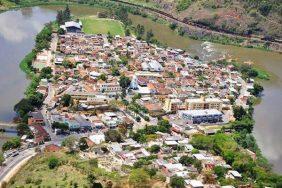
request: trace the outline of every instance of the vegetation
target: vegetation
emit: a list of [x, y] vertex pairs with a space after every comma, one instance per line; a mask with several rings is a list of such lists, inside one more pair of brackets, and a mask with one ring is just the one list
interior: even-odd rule
[[64, 10], [59, 10], [57, 13], [56, 20], [59, 25], [62, 25], [66, 22], [71, 20], [71, 13], [70, 9], [68, 5], [67, 4]]
[[64, 94], [61, 100], [61, 104], [65, 107], [69, 107], [72, 102], [72, 99], [70, 95], [66, 94]]
[[172, 188], [184, 188], [185, 186], [184, 178], [182, 177], [176, 176], [172, 176], [170, 180], [170, 184]]
[[141, 143], [147, 142], [148, 137], [146, 136], [151, 135], [153, 135], [158, 131], [166, 133], [169, 133], [170, 131], [171, 126], [168, 120], [165, 120], [163, 119], [159, 121], [157, 126], [147, 126], [143, 129], [138, 129], [136, 133], [131, 132], [131, 137], [138, 142]]
[[132, 170], [132, 171], [129, 176], [129, 184], [132, 186], [137, 188], [138, 187], [144, 187], [148, 186], [148, 185], [150, 178], [149, 174], [143, 169], [136, 169]]
[[59, 166], [59, 159], [53, 156], [49, 158], [48, 163], [49, 169], [53, 169]]
[[64, 123], [57, 122], [53, 122], [51, 126], [53, 130], [54, 129], [59, 129], [63, 131], [65, 131], [69, 130], [69, 128], [68, 124]]
[[32, 133], [28, 125], [24, 123], [19, 123], [21, 124], [18, 124], [16, 129], [17, 131], [18, 136], [21, 136], [26, 135], [30, 138], [32, 137]]
[[76, 144], [78, 141], [77, 137], [73, 136], [75, 135], [71, 135], [67, 137], [63, 140], [62, 145], [63, 146], [67, 148], [69, 148], [67, 149], [71, 152], [69, 153], [73, 153], [74, 152], [76, 148]]
[[16, 137], [12, 138], [4, 143], [2, 146], [2, 150], [5, 151], [11, 149], [15, 149], [20, 147], [21, 145], [20, 138]]
[[120, 142], [122, 141], [122, 137], [120, 133], [116, 130], [108, 130], [105, 134], [105, 139], [108, 143], [109, 141], [113, 142]]
[[178, 0], [178, 3], [176, 7], [178, 11], [184, 11], [185, 10], [192, 4], [193, 0]]
[[83, 137], [79, 139], [79, 143], [78, 144], [80, 150], [82, 151], [86, 151], [89, 147], [87, 143], [86, 138]]
[[102, 19], [84, 18], [82, 19], [81, 19], [83, 26], [83, 31], [88, 34], [106, 34], [110, 33], [112, 35], [116, 35], [125, 36], [125, 32], [123, 26], [119, 21], [108, 19]]

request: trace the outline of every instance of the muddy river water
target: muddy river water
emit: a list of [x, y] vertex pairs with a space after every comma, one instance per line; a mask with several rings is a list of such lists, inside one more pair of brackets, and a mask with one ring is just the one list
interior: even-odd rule
[[[263, 153], [273, 165], [274, 171], [282, 173], [282, 151], [281, 147], [282, 139], [282, 125], [280, 117], [282, 117], [282, 54], [254, 49], [249, 49], [225, 45], [206, 43], [179, 36], [167, 26], [163, 24], [154, 22], [148, 18], [130, 15], [134, 25], [140, 24], [144, 25], [146, 30], [152, 29], [155, 38], [162, 43], [175, 48], [182, 48], [187, 50], [193, 54], [198, 55], [203, 58], [210, 58], [218, 55], [227, 54], [241, 61], [253, 61], [256, 65], [268, 71], [273, 75], [270, 81], [263, 82], [265, 90], [261, 103], [255, 107], [254, 117], [256, 122], [254, 130], [254, 134]], [[23, 97], [25, 88], [29, 82], [24, 73], [19, 68], [19, 63], [24, 56], [33, 48], [35, 35], [41, 30], [44, 24], [55, 19], [57, 9], [62, 8], [61, 6], [48, 6], [46, 7], [40, 7], [26, 8], [19, 10], [13, 10], [0, 14], [0, 107], [0, 122], [4, 121], [8, 122], [12, 120], [15, 115], [13, 108], [14, 104]], [[75, 7], [71, 7], [72, 11], [75, 15], [82, 16], [92, 15], [97, 13], [99, 9], [83, 6]]]

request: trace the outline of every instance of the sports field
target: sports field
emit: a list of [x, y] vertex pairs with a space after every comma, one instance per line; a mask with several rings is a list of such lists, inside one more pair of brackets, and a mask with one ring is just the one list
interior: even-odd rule
[[91, 18], [83, 18], [81, 19], [83, 26], [83, 31], [87, 34], [106, 34], [110, 33], [113, 35], [117, 35], [124, 36], [124, 29], [122, 23], [116, 20], [109, 19]]

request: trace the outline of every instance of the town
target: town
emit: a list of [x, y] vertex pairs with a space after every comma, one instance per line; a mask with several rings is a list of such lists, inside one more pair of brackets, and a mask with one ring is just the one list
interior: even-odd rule
[[[110, 172], [114, 171], [126, 177], [131, 172], [123, 167], [140, 168], [145, 166], [164, 177], [163, 182], [174, 187], [220, 187], [217, 178], [228, 180], [240, 180], [244, 178], [241, 173], [232, 167], [223, 157], [207, 149], [195, 147], [194, 136], [203, 135], [209, 136], [217, 133], [229, 135], [233, 130], [228, 125], [236, 120], [238, 115], [234, 110], [234, 106], [244, 112], [249, 108], [249, 100], [253, 95], [254, 79], [249, 78], [245, 79], [240, 71], [231, 63], [205, 62], [181, 49], [165, 48], [138, 39], [134, 36], [123, 36], [107, 34], [86, 34], [82, 32], [82, 22], [69, 21], [60, 27], [61, 32], [53, 33], [49, 49], [45, 49], [37, 53], [35, 58], [32, 62], [32, 66], [38, 74], [45, 74], [36, 89], [36, 93], [41, 93], [44, 99], [43, 106], [35, 109], [27, 114], [28, 127], [33, 135], [22, 134], [21, 139], [22, 147], [31, 148], [40, 146], [48, 151], [57, 151], [65, 147], [72, 151], [78, 151], [83, 159], [97, 159], [98, 166]], [[241, 149], [255, 161], [256, 155], [253, 151], [246, 149]], [[16, 155], [14, 149], [5, 151], [6, 158]], [[76, 140], [70, 145], [65, 143], [72, 140]], [[224, 187], [234, 187], [230, 185]]]

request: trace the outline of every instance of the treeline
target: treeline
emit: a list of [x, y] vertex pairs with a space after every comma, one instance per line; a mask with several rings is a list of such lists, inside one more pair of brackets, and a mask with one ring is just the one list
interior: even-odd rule
[[64, 10], [61, 10], [57, 11], [57, 13], [56, 20], [59, 25], [62, 25], [66, 22], [71, 20], [71, 12], [69, 6], [67, 5]]
[[191, 141], [192, 145], [196, 148], [209, 151], [215, 154], [223, 157], [226, 162], [239, 172], [242, 173], [242, 180], [230, 180], [232, 179], [227, 180], [223, 177], [219, 177], [217, 181], [220, 181], [221, 185], [229, 185], [231, 184], [237, 187], [240, 185], [249, 184], [254, 186], [263, 187], [267, 186], [274, 187], [280, 187], [282, 183], [282, 177], [270, 172], [268, 168], [261, 164], [259, 160], [253, 160], [250, 156], [246, 151], [241, 149], [241, 147], [235, 140], [232, 135], [229, 135], [221, 133], [217, 133], [216, 135], [212, 136], [198, 135], [193, 137]]
[[159, 120], [157, 126], [145, 126], [145, 128], [143, 129], [138, 129], [136, 133], [132, 132], [130, 133], [130, 137], [134, 139], [136, 141], [140, 143], [144, 143], [148, 141], [148, 138], [153, 137], [156, 135], [156, 132], [170, 133], [171, 126], [168, 120], [162, 119], [163, 120]]
[[31, 82], [27, 88], [25, 92], [26, 97], [22, 99], [14, 106], [14, 110], [19, 116], [23, 122], [27, 122], [28, 116], [28, 112], [32, 111], [36, 108], [40, 108], [42, 106], [44, 98], [43, 94], [40, 93], [36, 91], [37, 87], [38, 86], [41, 79], [46, 78], [48, 79], [52, 77], [52, 71], [50, 67], [46, 67], [41, 70], [40, 74], [36, 74], [36, 70], [33, 69], [32, 64], [32, 63], [36, 57], [37, 53], [43, 50], [44, 49], [49, 49], [50, 45], [50, 42], [52, 38], [52, 27], [51, 23], [47, 23], [40, 33], [37, 34], [35, 41], [35, 48], [21, 61], [20, 66], [23, 71], [28, 74], [28, 75], [31, 79]]

